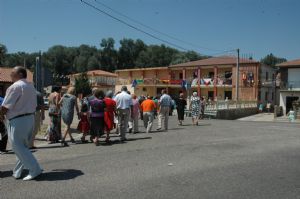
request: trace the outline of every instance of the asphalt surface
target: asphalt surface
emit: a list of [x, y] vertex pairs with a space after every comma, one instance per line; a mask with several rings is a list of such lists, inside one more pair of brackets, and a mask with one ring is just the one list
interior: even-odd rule
[[[111, 145], [102, 145], [97, 147], [92, 144], [74, 144], [67, 148], [62, 148], [58, 145], [49, 145], [45, 143], [34, 153], [45, 170], [43, 174], [34, 181], [24, 182], [11, 177], [11, 170], [14, 165], [15, 159], [14, 153], [0, 156], [0, 199], [27, 198], [123, 198], [127, 199], [160, 198], [165, 199], [172, 198], [235, 199], [257, 198], [262, 199], [290, 199], [300, 198], [300, 141], [299, 124], [264, 122], [255, 122], [208, 120], [201, 121], [199, 127], [192, 126], [189, 117], [186, 121], [186, 126], [178, 126], [174, 117], [172, 117], [169, 132], [161, 132], [148, 134], [142, 133], [128, 136], [129, 142], [122, 144], [116, 141]], [[111, 139], [118, 140], [116, 136]]]

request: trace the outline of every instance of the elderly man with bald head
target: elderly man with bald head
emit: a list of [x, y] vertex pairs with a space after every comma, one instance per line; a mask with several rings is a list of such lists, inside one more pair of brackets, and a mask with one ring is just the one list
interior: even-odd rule
[[0, 112], [0, 119], [3, 121], [5, 118], [7, 121], [7, 129], [10, 142], [11, 142], [12, 148], [15, 153], [17, 157], [17, 163], [13, 171], [13, 176], [17, 179], [21, 178], [24, 167], [29, 170], [29, 174], [22, 180], [26, 180], [25, 181], [34, 179], [42, 173], [42, 170], [36, 159], [30, 151], [29, 148], [32, 138], [32, 134], [34, 127], [34, 114], [36, 110], [37, 104], [37, 98], [36, 91], [33, 85], [26, 80], [27, 76], [27, 72], [25, 68], [21, 67], [15, 67], [12, 71], [11, 78], [14, 83], [7, 89], [5, 98], [1, 107]]

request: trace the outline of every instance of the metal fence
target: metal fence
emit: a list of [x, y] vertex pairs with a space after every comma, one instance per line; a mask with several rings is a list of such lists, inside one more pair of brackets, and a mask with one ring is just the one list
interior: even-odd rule
[[300, 90], [300, 81], [290, 81], [286, 82], [281, 82], [281, 86], [280, 84], [281, 89], [294, 90]]
[[257, 101], [234, 101], [230, 100], [228, 101], [220, 101], [214, 102], [216, 101], [210, 102], [208, 102], [206, 106], [206, 110], [208, 111], [212, 111], [228, 109], [235, 109], [240, 108], [238, 109], [247, 108], [254, 108], [258, 106]]

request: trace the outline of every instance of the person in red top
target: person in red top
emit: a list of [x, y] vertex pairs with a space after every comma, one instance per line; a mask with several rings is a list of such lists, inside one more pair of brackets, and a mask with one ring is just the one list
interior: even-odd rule
[[106, 136], [106, 140], [104, 140], [108, 143], [110, 141], [110, 137], [109, 135], [111, 130], [113, 130], [115, 126], [114, 121], [114, 117], [116, 114], [116, 102], [112, 99], [113, 95], [113, 93], [112, 91], [108, 91], [104, 100], [106, 106], [106, 110], [104, 114], [105, 128]]
[[150, 96], [148, 96], [146, 100], [143, 101], [141, 105], [141, 109], [143, 113], [143, 116], [144, 126], [146, 129], [146, 133], [152, 132], [151, 131], [151, 130], [153, 123], [154, 117], [154, 113], [156, 106], [154, 102]]
[[81, 133], [82, 131], [82, 135], [81, 139], [82, 143], [86, 143], [88, 142], [85, 138], [87, 134], [88, 134], [90, 130], [89, 115], [88, 99], [88, 96], [84, 96], [82, 100], [81, 101], [81, 105], [80, 114], [79, 112], [80, 120], [77, 128]]

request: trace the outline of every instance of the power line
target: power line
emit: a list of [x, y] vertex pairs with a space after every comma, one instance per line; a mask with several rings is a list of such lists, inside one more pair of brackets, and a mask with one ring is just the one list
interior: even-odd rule
[[106, 8], [123, 17], [133, 22], [151, 30], [155, 32], [165, 36], [171, 39], [175, 40], [179, 42], [184, 43], [197, 48], [205, 49], [211, 51], [217, 51], [221, 52], [224, 50], [219, 50], [210, 48], [197, 45], [194, 44], [190, 42], [186, 41], [183, 40], [175, 37], [171, 35], [158, 30], [139, 21], [130, 17], [129, 16], [122, 13], [103, 3], [99, 1], [95, 0], [96, 3]]
[[[183, 50], [186, 51], [188, 51], [188, 49], [173, 43], [166, 40], [160, 38], [137, 27], [130, 24], [123, 20], [118, 18], [99, 8], [83, 0], [81, 0], [81, 2], [101, 13], [106, 15], [121, 23], [122, 23], [127, 26], [151, 37], [162, 42], [170, 45]], [[223, 50], [225, 51], [218, 50], [222, 52], [211, 54], [206, 56], [213, 56], [223, 54], [227, 52], [232, 52], [236, 50]]]
[[187, 51], [189, 50], [185, 48], [173, 43], [160, 38], [139, 28], [130, 24], [123, 20], [118, 18], [99, 8], [83, 0], [81, 0], [81, 2], [94, 9], [102, 13], [119, 22], [136, 30], [153, 38], [167, 44], [171, 45], [175, 47], [183, 50]]

